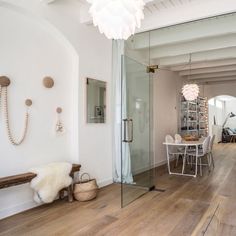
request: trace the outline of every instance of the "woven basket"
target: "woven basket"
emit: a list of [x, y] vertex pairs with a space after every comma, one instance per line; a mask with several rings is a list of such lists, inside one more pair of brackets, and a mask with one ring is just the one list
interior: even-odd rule
[[[98, 186], [96, 180], [97, 179], [91, 179], [89, 174], [87, 173], [85, 173], [81, 175], [80, 180], [79, 182], [75, 184], [74, 189], [74, 198], [79, 201], [88, 201], [93, 199], [96, 198], [98, 191]], [[87, 175], [89, 179], [83, 180], [83, 176], [84, 176]]]

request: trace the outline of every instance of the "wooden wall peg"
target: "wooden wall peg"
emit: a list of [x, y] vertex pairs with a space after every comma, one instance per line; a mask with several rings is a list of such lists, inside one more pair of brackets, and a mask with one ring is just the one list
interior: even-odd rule
[[57, 107], [56, 111], [58, 114], [62, 113], [62, 108], [61, 107]]
[[25, 101], [25, 105], [28, 106], [28, 107], [32, 105], [32, 100], [30, 99], [26, 99]]
[[0, 85], [1, 87], [5, 87], [9, 86], [11, 82], [9, 78], [6, 76], [0, 76]]
[[52, 78], [48, 76], [46, 76], [45, 78], [44, 76], [43, 83], [44, 87], [48, 88], [52, 88], [54, 86], [54, 82], [53, 78]]

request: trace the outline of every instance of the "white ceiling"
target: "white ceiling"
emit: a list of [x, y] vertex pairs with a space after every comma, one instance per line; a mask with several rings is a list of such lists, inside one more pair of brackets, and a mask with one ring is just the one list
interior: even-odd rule
[[[235, 25], [236, 19], [236, 15], [230, 15], [223, 17], [219, 17], [212, 19], [196, 21], [194, 20], [236, 11], [236, 0], [145, 0], [146, 4], [144, 12], [145, 18], [142, 23], [141, 32], [151, 29], [162, 28], [151, 32], [151, 50], [150, 50], [152, 62], [159, 65], [162, 68], [178, 72], [182, 77], [198, 81], [201, 83], [208, 82], [231, 81], [236, 79], [236, 29]], [[149, 52], [148, 48], [149, 44], [149, 40], [147, 40], [147, 34], [139, 34], [134, 37], [129, 46], [138, 54], [147, 55]], [[81, 3], [80, 16], [81, 23], [91, 24], [92, 20], [88, 13], [89, 5], [86, 0], [77, 0]], [[188, 63], [190, 52], [192, 55], [192, 66], [191, 76], [189, 76], [189, 67]], [[182, 23], [187, 21], [195, 21], [189, 23], [167, 27], [166, 26]], [[41, 0], [52, 3], [60, 0]]]
[[[173, 25], [177, 23], [186, 22], [193, 20], [199, 19], [230, 12], [236, 11], [236, 0], [144, 0], [145, 4], [146, 3], [144, 11], [145, 16], [140, 29], [137, 29], [137, 32], [143, 32], [148, 30], [155, 29], [165, 26]], [[47, 4], [52, 4], [56, 3], [60, 1], [77, 1], [80, 5], [80, 9], [77, 10], [80, 11], [80, 22], [88, 25], [92, 25], [92, 19], [89, 13], [89, 9], [90, 5], [87, 0], [38, 0]]]
[[170, 8], [174, 8], [179, 6], [183, 6], [184, 4], [188, 4], [193, 2], [194, 1], [203, 1], [201, 0], [155, 0], [151, 1], [146, 4], [144, 12], [146, 17], [150, 16], [148, 15], [159, 13], [164, 10], [168, 10]]
[[[231, 12], [235, 9], [236, 10], [236, 0], [174, 0], [144, 0], [145, 4], [146, 3], [144, 11], [145, 17], [143, 21], [140, 29], [137, 29], [137, 32], [142, 32], [147, 30], [159, 28], [164, 26], [171, 25], [182, 22], [186, 22], [192, 20], [203, 18], [210, 16]], [[80, 19], [81, 23], [90, 24], [92, 23], [92, 19], [88, 12], [90, 4], [85, 0], [77, 0], [81, 3], [81, 10], [80, 8], [81, 17]], [[46, 1], [54, 2], [60, 0], [41, 0]], [[68, 1], [70, 0], [63, 0]]]
[[[236, 14], [228, 14], [230, 15], [220, 16], [209, 19], [202, 20], [155, 30], [150, 32], [150, 41], [148, 33], [140, 33], [131, 38], [128, 43], [129, 52], [135, 52], [135, 57], [144, 58], [143, 63], [148, 57], [149, 53], [153, 64], [158, 64], [160, 68], [178, 72], [180, 76], [201, 83], [209, 83], [227, 81], [236, 81], [236, 29], [235, 25], [236, 19]], [[191, 55], [191, 73], [189, 63], [190, 55]], [[149, 42], [151, 47], [149, 48]]]

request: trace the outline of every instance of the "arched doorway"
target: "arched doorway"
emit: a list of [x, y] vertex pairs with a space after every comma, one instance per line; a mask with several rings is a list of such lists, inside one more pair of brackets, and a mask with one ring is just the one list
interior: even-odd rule
[[209, 135], [215, 135], [215, 141], [216, 143], [223, 142], [232, 142], [236, 141], [234, 137], [234, 133], [236, 138], [236, 115], [235, 117], [236, 111], [236, 97], [231, 96], [227, 95], [220, 95], [212, 98], [208, 100], [208, 113], [209, 131]]

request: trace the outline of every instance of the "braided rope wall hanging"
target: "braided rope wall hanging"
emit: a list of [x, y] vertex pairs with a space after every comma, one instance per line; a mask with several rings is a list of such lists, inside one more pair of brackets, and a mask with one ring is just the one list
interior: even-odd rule
[[9, 78], [5, 76], [0, 76], [0, 110], [2, 109], [3, 111], [6, 129], [7, 131], [8, 138], [11, 144], [15, 145], [16, 146], [20, 145], [25, 140], [28, 128], [29, 118], [28, 108], [32, 105], [32, 101], [29, 99], [28, 99], [25, 101], [26, 109], [24, 126], [22, 135], [21, 136], [18, 140], [16, 140], [12, 133], [12, 131], [10, 127], [9, 110], [8, 97], [8, 86], [9, 86], [11, 82]]

